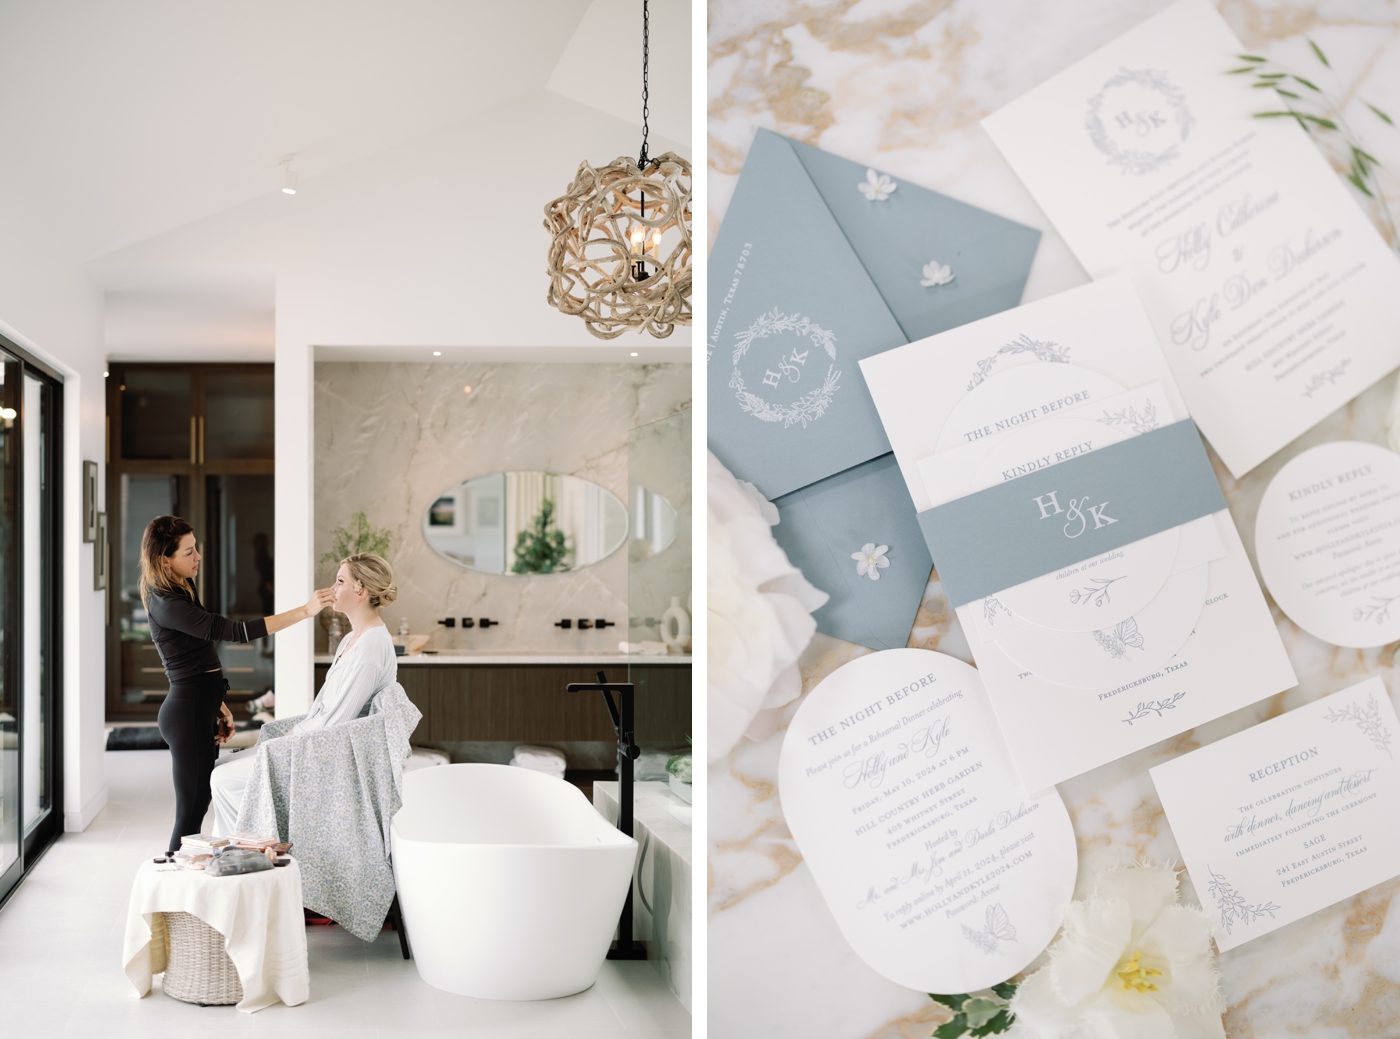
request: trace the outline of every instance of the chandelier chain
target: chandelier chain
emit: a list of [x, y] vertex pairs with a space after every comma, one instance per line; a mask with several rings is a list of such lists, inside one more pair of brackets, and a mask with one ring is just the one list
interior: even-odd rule
[[639, 168], [645, 170], [648, 162], [649, 110], [648, 102], [649, 98], [648, 80], [649, 62], [649, 19], [648, 0], [643, 0], [643, 59], [642, 96], [643, 138], [638, 164]]

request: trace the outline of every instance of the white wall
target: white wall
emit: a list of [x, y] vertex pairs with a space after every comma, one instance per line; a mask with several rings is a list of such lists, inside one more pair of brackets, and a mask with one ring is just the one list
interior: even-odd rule
[[[294, 198], [276, 193], [103, 257], [88, 267], [104, 284], [128, 281], [144, 270], [269, 267], [275, 271], [276, 453], [276, 608], [281, 612], [307, 600], [313, 581], [312, 385], [314, 348], [318, 346], [505, 347], [577, 347], [584, 362], [589, 348], [603, 346], [576, 320], [546, 305], [544, 206], [565, 191], [582, 159], [599, 166], [638, 149], [637, 127], [585, 105], [543, 91], [383, 154], [302, 181]], [[309, 701], [312, 678], [312, 630], [304, 623], [277, 635], [278, 714], [299, 713]], [[661, 343], [688, 362], [691, 330], [687, 326]], [[629, 333], [615, 343], [647, 348], [652, 361], [658, 341]], [[687, 156], [690, 148], [652, 136], [652, 153], [671, 150]]]
[[93, 590], [93, 546], [81, 543], [81, 464], [84, 459], [105, 463], [105, 405], [103, 371], [102, 294], [76, 263], [54, 252], [53, 237], [15, 198], [0, 199], [0, 220], [5, 246], [0, 252], [0, 332], [64, 374], [63, 547], [64, 654], [63, 663], [64, 821], [66, 830], [82, 830], [106, 803], [107, 791], [103, 769], [104, 729], [104, 630], [101, 594]]

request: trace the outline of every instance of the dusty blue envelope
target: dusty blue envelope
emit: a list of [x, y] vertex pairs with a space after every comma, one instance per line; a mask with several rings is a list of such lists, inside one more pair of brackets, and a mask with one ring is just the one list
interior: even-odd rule
[[[781, 521], [773, 533], [791, 559], [832, 600], [815, 615], [820, 631], [879, 649], [906, 645], [932, 564], [911, 502], [856, 361], [1018, 305], [1040, 232], [903, 181], [868, 176], [866, 167], [760, 129], [709, 257], [709, 327], [706, 338], [710, 448], [737, 477], [753, 482], [778, 507]], [[887, 547], [878, 582], [858, 574], [855, 554], [867, 543]]]

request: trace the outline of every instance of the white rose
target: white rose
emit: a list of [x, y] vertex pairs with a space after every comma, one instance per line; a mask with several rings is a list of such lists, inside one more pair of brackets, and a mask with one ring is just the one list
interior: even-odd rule
[[739, 482], [711, 453], [708, 457], [708, 609], [706, 634], [708, 646], [708, 759], [712, 763], [726, 756], [762, 712], [779, 708], [801, 694], [801, 682], [796, 663], [817, 628], [811, 616], [829, 597], [808, 583], [773, 538], [770, 527], [778, 522], [777, 510], [750, 484]]

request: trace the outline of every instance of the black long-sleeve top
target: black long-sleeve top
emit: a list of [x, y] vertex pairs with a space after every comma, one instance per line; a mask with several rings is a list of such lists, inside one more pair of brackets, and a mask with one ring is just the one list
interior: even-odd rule
[[221, 668], [221, 662], [214, 644], [220, 641], [245, 643], [268, 635], [265, 618], [239, 623], [209, 612], [200, 603], [193, 582], [188, 581], [189, 595], [151, 590], [148, 607], [151, 636], [160, 656], [168, 678], [172, 684]]

